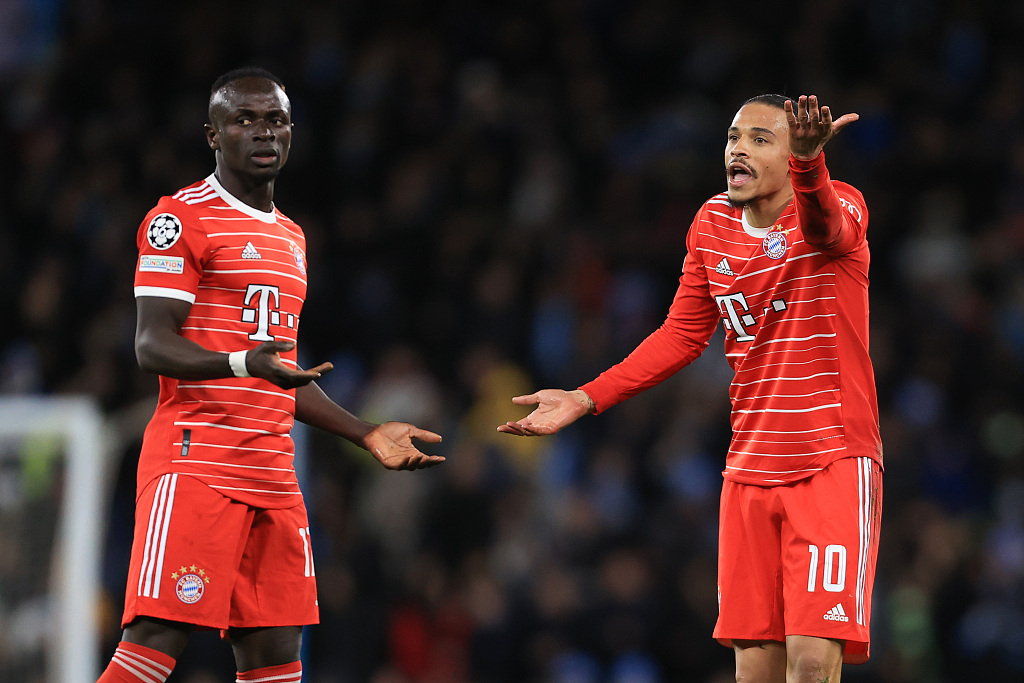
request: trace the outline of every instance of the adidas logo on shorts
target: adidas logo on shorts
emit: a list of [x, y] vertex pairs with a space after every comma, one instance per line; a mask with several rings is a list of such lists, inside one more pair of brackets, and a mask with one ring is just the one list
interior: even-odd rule
[[823, 619], [833, 621], [848, 622], [850, 618], [846, 615], [841, 603], [839, 603], [823, 615]]

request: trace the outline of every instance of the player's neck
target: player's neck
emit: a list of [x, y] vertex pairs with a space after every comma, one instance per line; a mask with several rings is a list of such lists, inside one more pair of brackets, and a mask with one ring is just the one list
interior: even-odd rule
[[744, 215], [748, 224], [753, 227], [760, 228], [773, 227], [785, 209], [793, 199], [792, 187], [787, 184], [785, 188], [779, 192], [765, 197], [759, 197], [751, 201], [744, 206]]
[[215, 172], [217, 180], [225, 190], [237, 199], [250, 206], [262, 212], [270, 212], [274, 210], [273, 201], [275, 178], [263, 178], [251, 180], [230, 171], [226, 172], [218, 166]]

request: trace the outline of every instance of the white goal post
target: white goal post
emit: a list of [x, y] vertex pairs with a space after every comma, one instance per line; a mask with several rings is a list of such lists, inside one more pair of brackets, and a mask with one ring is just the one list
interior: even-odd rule
[[38, 437], [59, 441], [63, 474], [61, 506], [57, 514], [54, 541], [50, 554], [48, 594], [44, 600], [47, 638], [44, 666], [47, 680], [56, 683], [90, 683], [98, 678], [100, 653], [98, 613], [103, 539], [107, 510], [107, 472], [109, 465], [109, 446], [105, 434], [103, 415], [93, 399], [86, 397], [0, 397], [0, 441], [15, 445], [14, 449], [0, 450], [0, 459], [17, 458], [18, 443]]

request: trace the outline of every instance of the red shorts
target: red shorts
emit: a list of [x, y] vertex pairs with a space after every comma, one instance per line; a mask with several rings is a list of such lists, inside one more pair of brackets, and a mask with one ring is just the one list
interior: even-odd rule
[[142, 615], [182, 622], [209, 629], [285, 626], [319, 622], [315, 578], [306, 509], [303, 504], [283, 509], [257, 509], [226, 497], [195, 478], [184, 475], [166, 474], [149, 483], [138, 497], [134, 537], [122, 626]]
[[713, 634], [723, 645], [732, 646], [732, 639], [784, 641], [788, 635], [811, 636], [845, 641], [844, 662], [861, 663], [868, 659], [871, 598], [877, 554], [882, 500], [881, 470], [871, 458], [850, 458], [836, 461], [812, 477], [787, 486], [763, 487], [724, 481], [720, 512], [719, 568], [719, 618]]

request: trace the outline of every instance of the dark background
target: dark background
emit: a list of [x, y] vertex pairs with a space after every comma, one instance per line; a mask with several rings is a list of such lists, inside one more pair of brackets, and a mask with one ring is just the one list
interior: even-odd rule
[[[689, 221], [703, 200], [723, 189], [725, 129], [742, 101], [761, 92], [815, 93], [836, 112], [862, 115], [827, 148], [831, 174], [862, 189], [870, 211], [872, 339], [886, 461], [885, 510], [874, 602], [872, 661], [844, 672], [844, 681], [1014, 680], [1024, 673], [1024, 224], [1024, 61], [1019, 50], [1024, 3], [887, 0], [774, 4], [591, 0], [501, 3], [436, 2], [176, 3], [165, 11], [135, 1], [0, 1], [0, 121], [5, 162], [0, 164], [0, 393], [92, 393], [122, 433], [104, 577], [104, 661], [116, 644], [127, 564], [139, 433], [150, 412], [157, 381], [138, 372], [133, 356], [135, 233], [157, 198], [209, 175], [214, 163], [202, 133], [209, 85], [224, 70], [258, 63], [284, 79], [294, 106], [294, 147], [277, 187], [277, 205], [307, 231], [311, 280], [300, 337], [304, 363], [335, 362], [322, 387], [367, 420], [404, 419], [444, 433], [447, 464], [424, 473], [386, 473], [363, 452], [314, 433], [305, 490], [313, 518], [322, 624], [306, 631], [306, 681], [321, 682], [630, 683], [730, 681], [732, 654], [709, 637], [716, 614], [715, 561], [717, 501], [728, 438], [728, 370], [718, 336], [705, 356], [662, 386], [548, 440], [515, 439], [495, 432], [496, 424], [525, 415], [508, 398], [545, 386], [575, 387], [622, 357], [660, 322], [675, 290]], [[173, 677], [179, 682], [230, 680], [230, 649], [209, 636], [194, 639]]]

